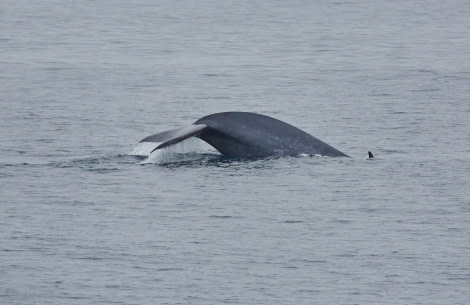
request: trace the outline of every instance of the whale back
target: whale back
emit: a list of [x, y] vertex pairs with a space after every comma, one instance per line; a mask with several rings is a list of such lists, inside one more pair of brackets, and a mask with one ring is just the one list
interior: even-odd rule
[[315, 137], [289, 124], [269, 116], [246, 112], [224, 112], [209, 115], [197, 120], [194, 125], [202, 124], [209, 127], [199, 134], [198, 137], [205, 141], [224, 154], [233, 157], [251, 158], [271, 156], [299, 155], [300, 154], [315, 154], [335, 157], [340, 156], [347, 157], [347, 155]]

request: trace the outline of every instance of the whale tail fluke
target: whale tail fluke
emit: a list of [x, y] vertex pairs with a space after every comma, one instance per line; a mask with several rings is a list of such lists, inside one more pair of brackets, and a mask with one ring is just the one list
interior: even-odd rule
[[156, 148], [151, 151], [152, 152], [158, 149], [164, 148], [177, 143], [181, 142], [186, 139], [194, 136], [197, 137], [206, 129], [209, 127], [204, 124], [200, 124], [196, 125], [192, 125], [185, 127], [170, 130], [155, 134], [145, 138], [139, 142], [161, 142]]
[[204, 141], [226, 156], [238, 158], [258, 158], [272, 156], [295, 156], [301, 154], [318, 155], [336, 157], [348, 157], [347, 155], [309, 134], [289, 124], [268, 116], [246, 112], [225, 112], [208, 115], [198, 120], [190, 126], [168, 130], [144, 138], [139, 142], [150, 142], [155, 143], [156, 147], [153, 151], [174, 145], [191, 137], [196, 137]]

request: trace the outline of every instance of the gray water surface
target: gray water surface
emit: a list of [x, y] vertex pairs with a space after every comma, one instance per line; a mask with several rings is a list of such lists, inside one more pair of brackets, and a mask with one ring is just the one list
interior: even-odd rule
[[[470, 102], [470, 3], [463, 1], [151, 1], [4, 1], [0, 3], [0, 304], [469, 304], [470, 300]], [[168, 151], [164, 161], [130, 154], [142, 138], [157, 132], [190, 124], [202, 116], [221, 111], [251, 111], [276, 117], [304, 130], [348, 154], [353, 158], [293, 157], [247, 161], [222, 158], [214, 152], [177, 153]], [[366, 161], [368, 149], [377, 157]]]

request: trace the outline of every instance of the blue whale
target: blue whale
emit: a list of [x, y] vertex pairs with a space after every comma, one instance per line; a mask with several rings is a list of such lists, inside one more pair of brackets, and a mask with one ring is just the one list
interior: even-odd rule
[[189, 126], [161, 132], [144, 138], [139, 142], [161, 142], [153, 151], [167, 147], [180, 142], [190, 137], [200, 138], [228, 157], [241, 158], [260, 158], [272, 156], [296, 156], [302, 154], [327, 156], [332, 157], [350, 157], [342, 152], [313, 136], [287, 123], [265, 115], [247, 112], [224, 112], [208, 115], [198, 120]]

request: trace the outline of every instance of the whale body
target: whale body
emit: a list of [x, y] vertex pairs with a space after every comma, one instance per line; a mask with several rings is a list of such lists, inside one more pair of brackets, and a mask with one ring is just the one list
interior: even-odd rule
[[209, 115], [198, 120], [189, 126], [164, 131], [144, 138], [139, 142], [162, 142], [152, 152], [178, 143], [190, 137], [200, 138], [228, 157], [241, 158], [260, 158], [272, 156], [296, 156], [302, 154], [327, 156], [332, 157], [350, 157], [315, 137], [289, 124], [274, 118], [264, 115], [248, 112], [223, 112]]

